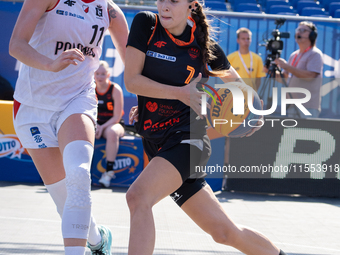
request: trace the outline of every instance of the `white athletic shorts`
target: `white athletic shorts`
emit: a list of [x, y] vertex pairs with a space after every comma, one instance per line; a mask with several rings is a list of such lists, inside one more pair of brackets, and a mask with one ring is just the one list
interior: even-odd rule
[[[81, 92], [80, 94], [73, 98], [64, 110], [55, 112], [55, 111], [46, 110], [25, 105], [19, 103], [19, 107], [16, 112], [15, 118], [13, 118], [14, 128], [19, 139], [24, 148], [33, 149], [52, 147], [58, 147], [58, 132], [61, 126], [66, 119], [73, 114], [79, 113], [88, 115], [96, 126], [97, 116], [97, 101], [94, 87]], [[13, 108], [16, 108], [15, 104]]]

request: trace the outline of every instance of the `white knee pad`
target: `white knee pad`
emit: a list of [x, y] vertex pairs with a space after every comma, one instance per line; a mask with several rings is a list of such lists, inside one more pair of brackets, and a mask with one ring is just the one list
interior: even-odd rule
[[53, 200], [56, 206], [58, 214], [59, 214], [61, 218], [63, 213], [65, 203], [67, 196], [66, 183], [65, 179], [63, 179], [58, 182], [52, 184], [46, 185], [45, 186]]
[[[63, 179], [62, 180], [56, 183], [48, 185], [45, 185], [56, 206], [58, 212], [61, 218], [62, 218], [65, 203], [67, 196], [66, 181], [67, 180]], [[88, 238], [88, 242], [92, 245], [98, 244], [101, 240], [101, 236], [97, 226], [94, 218], [91, 215], [91, 221], [90, 225]]]
[[94, 148], [89, 142], [81, 140], [70, 142], [65, 148], [63, 154], [63, 161], [66, 174], [66, 181], [67, 197], [65, 203], [62, 219], [62, 232], [64, 238], [72, 238], [87, 239], [89, 230], [91, 211], [91, 203], [92, 203], [90, 194], [91, 186], [90, 169]]

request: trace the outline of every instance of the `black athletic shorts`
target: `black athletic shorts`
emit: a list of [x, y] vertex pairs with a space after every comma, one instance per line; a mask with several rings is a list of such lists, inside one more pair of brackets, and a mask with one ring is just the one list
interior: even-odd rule
[[204, 173], [196, 172], [196, 166], [205, 166], [209, 158], [211, 153], [210, 140], [206, 135], [202, 138], [200, 143], [197, 139], [193, 140], [177, 140], [175, 136], [167, 140], [167, 142], [162, 145], [153, 144], [145, 139], [143, 139], [143, 144], [145, 152], [150, 160], [157, 156], [165, 159], [175, 166], [182, 178], [183, 183], [181, 187], [171, 194], [170, 197], [181, 207], [186, 201], [203, 187], [207, 184], [204, 178], [206, 174]]

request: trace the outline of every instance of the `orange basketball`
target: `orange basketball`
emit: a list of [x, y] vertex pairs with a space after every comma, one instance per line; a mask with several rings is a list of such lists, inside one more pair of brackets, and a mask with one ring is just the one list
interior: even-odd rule
[[[207, 110], [207, 117], [210, 124], [217, 132], [225, 136], [230, 137], [241, 137], [251, 132], [251, 131], [256, 125], [261, 116], [256, 115], [250, 112], [248, 105], [248, 93], [251, 98], [252, 104], [255, 109], [262, 110], [261, 101], [257, 93], [249, 86], [243, 83], [237, 82], [232, 82], [224, 84], [232, 88], [221, 88], [217, 90], [217, 94], [215, 94], [213, 98], [209, 98], [208, 102], [211, 106], [211, 108]], [[234, 101], [234, 91], [239, 92], [238, 96], [241, 96], [237, 101], [235, 96], [235, 102], [239, 103], [239, 107], [244, 107], [244, 114], [240, 114], [236, 115], [233, 113]], [[243, 100], [240, 100], [243, 93]]]

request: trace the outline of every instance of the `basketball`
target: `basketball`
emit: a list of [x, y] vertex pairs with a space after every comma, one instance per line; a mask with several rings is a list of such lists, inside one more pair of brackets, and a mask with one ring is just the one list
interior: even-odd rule
[[[213, 99], [211, 96], [207, 102], [212, 106], [207, 109], [207, 118], [211, 126], [219, 133], [228, 137], [241, 137], [246, 135], [251, 132], [252, 128], [257, 127], [257, 123], [261, 116], [253, 114], [248, 107], [248, 92], [251, 99], [253, 107], [258, 110], [262, 110], [261, 101], [256, 91], [246, 84], [238, 82], [232, 82], [224, 84], [234, 88], [219, 88], [213, 96]], [[235, 96], [235, 102], [239, 103], [238, 106], [244, 107], [244, 114], [233, 114], [234, 100]], [[237, 96], [239, 100], [236, 100], [235, 93], [237, 93]], [[243, 93], [243, 99], [240, 97]]]

